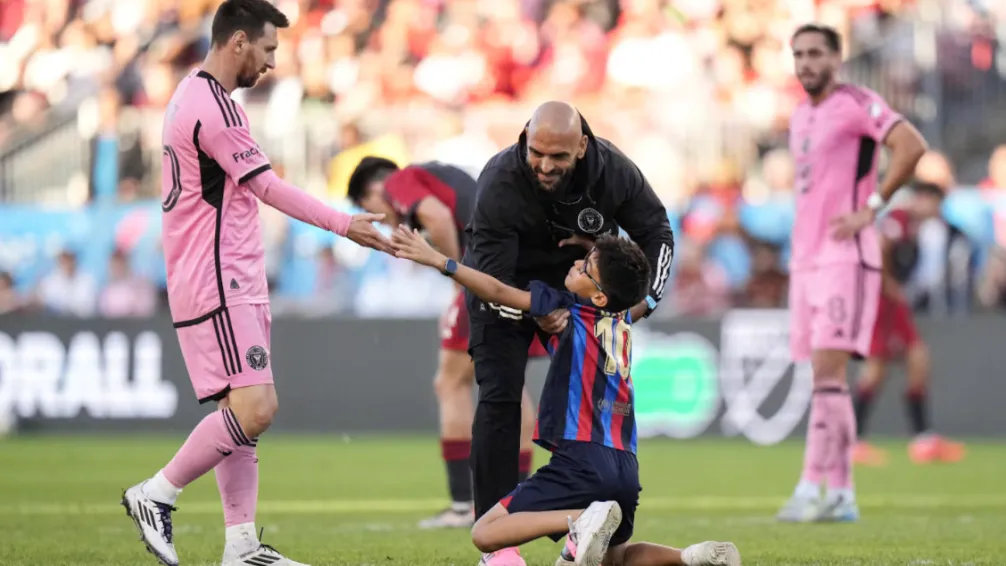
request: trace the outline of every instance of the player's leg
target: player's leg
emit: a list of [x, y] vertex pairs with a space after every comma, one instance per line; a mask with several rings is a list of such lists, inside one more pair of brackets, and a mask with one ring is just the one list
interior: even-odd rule
[[440, 422], [441, 452], [446, 469], [451, 506], [438, 514], [420, 522], [420, 528], [470, 528], [474, 521], [472, 482], [470, 463], [472, 436], [472, 423], [474, 412], [472, 397], [474, 367], [467, 351], [467, 332], [463, 337], [464, 344], [459, 349], [445, 339], [441, 346], [438, 368], [433, 384], [438, 404]]
[[[853, 455], [854, 463], [862, 465], [875, 466], [885, 465], [887, 458], [886, 452], [866, 441], [868, 420], [872, 411], [873, 403], [881, 389], [886, 376], [887, 363], [882, 352], [878, 347], [878, 340], [884, 339], [874, 335], [874, 346], [870, 357], [866, 359], [862, 366], [860, 376], [855, 387], [854, 402], [854, 407], [857, 435], [857, 441], [854, 447]], [[878, 326], [875, 332], [881, 332]]]
[[568, 533], [570, 521], [577, 521], [585, 509], [574, 509], [539, 511], [526, 511], [510, 513], [505, 505], [500, 502], [478, 520], [472, 530], [473, 544], [484, 553], [492, 553], [505, 548], [516, 547], [545, 536]]
[[527, 362], [527, 354], [532, 332], [529, 328], [518, 326], [508, 322], [473, 323], [470, 344], [479, 389], [474, 421], [471, 465], [473, 476], [476, 518], [484, 514], [512, 490], [518, 482], [518, 460], [520, 441], [522, 392]]
[[847, 368], [851, 354], [868, 355], [879, 307], [881, 276], [879, 272], [858, 266], [837, 266], [823, 271], [817, 287], [822, 291], [817, 306], [822, 316], [816, 320], [812, 340], [815, 390], [813, 395], [808, 438], [809, 465], [826, 474], [828, 491], [816, 520], [822, 521], [856, 521], [859, 516], [853, 481], [852, 450], [857, 436], [855, 416], [847, 382]]
[[734, 543], [707, 541], [680, 549], [647, 542], [625, 543], [610, 548], [603, 562], [603, 566], [741, 566], [740, 553]]
[[[790, 351], [795, 364], [804, 364], [811, 361], [812, 351], [812, 324], [813, 310], [811, 306], [809, 294], [813, 283], [813, 271], [794, 271], [791, 275], [788, 300], [790, 320]], [[820, 502], [820, 485], [824, 478], [817, 468], [806, 465], [812, 431], [808, 428], [808, 449], [805, 449], [805, 464], [799, 480], [793, 493], [777, 514], [778, 520], [788, 522], [802, 522], [812, 520], [816, 515]]]
[[905, 407], [914, 438], [909, 445], [909, 455], [914, 463], [947, 462], [956, 462], [962, 459], [965, 451], [963, 445], [946, 439], [931, 430], [928, 407], [928, 396], [931, 361], [928, 346], [919, 336], [911, 319], [911, 314], [907, 312], [905, 332], [908, 349], [906, 357], [907, 383], [905, 395]]
[[[235, 324], [236, 351], [242, 355], [246, 364], [238, 367], [239, 373], [231, 377], [232, 391], [221, 404], [233, 410], [241, 422], [250, 422], [249, 426], [256, 431], [256, 437], [270, 426], [278, 406], [268, 349], [271, 342], [271, 316], [268, 305], [243, 305], [230, 308]], [[223, 566], [239, 566], [268, 563], [274, 566], [304, 566], [283, 556], [271, 546], [260, 544], [255, 527], [255, 517], [258, 493], [258, 459], [255, 447], [245, 447], [228, 456], [214, 469], [224, 510], [226, 544], [223, 556]]]

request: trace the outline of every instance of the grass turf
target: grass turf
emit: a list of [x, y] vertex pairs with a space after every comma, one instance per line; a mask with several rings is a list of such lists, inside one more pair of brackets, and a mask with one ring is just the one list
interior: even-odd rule
[[[640, 455], [643, 490], [634, 539], [681, 546], [704, 540], [731, 540], [740, 547], [745, 565], [1006, 565], [1006, 444], [970, 444], [967, 460], [957, 465], [915, 466], [908, 462], [902, 442], [881, 443], [892, 451], [890, 464], [882, 469], [856, 469], [862, 519], [857, 525], [782, 525], [772, 518], [792, 488], [801, 462], [802, 444], [790, 443], [764, 448], [733, 440], [641, 441]], [[466, 530], [419, 531], [415, 522], [445, 505], [446, 482], [435, 438], [412, 438], [266, 435], [259, 446], [261, 490], [258, 525], [265, 528], [264, 540], [294, 559], [318, 566], [474, 566], [479, 559]], [[153, 565], [157, 562], [147, 554], [118, 502], [122, 489], [151, 475], [174, 453], [182, 438], [138, 437], [17, 437], [0, 441], [0, 565]], [[175, 515], [175, 538], [183, 565], [219, 564], [222, 548], [222, 517], [214, 478], [205, 476], [184, 490]], [[528, 565], [552, 565], [561, 546], [539, 540], [522, 549]], [[535, 464], [545, 464], [547, 453], [537, 451]]]

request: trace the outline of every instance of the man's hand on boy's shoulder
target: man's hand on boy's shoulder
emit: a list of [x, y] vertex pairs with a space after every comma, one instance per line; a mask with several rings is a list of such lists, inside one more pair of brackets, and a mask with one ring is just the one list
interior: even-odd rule
[[553, 311], [547, 315], [540, 317], [535, 317], [535, 321], [543, 331], [552, 334], [559, 334], [566, 328], [570, 315], [569, 309], [562, 308]]

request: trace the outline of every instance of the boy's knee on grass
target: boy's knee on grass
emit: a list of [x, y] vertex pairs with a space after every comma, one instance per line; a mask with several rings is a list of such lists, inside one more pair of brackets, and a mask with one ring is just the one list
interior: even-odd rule
[[484, 553], [493, 552], [506, 547], [498, 541], [500, 541], [499, 532], [497, 534], [498, 526], [493, 524], [497, 519], [508, 514], [507, 509], [498, 503], [492, 509], [477, 520], [472, 529], [471, 533], [474, 546], [480, 551]]

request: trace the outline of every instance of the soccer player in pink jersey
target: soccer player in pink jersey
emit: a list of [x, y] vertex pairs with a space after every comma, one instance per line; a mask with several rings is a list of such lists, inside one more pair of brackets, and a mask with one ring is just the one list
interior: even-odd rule
[[224, 511], [226, 540], [222, 565], [298, 566], [271, 547], [260, 543], [254, 528], [258, 483], [257, 437], [269, 427], [278, 406], [270, 359], [270, 313], [257, 199], [293, 217], [348, 238], [361, 245], [389, 253], [391, 245], [371, 223], [384, 218], [374, 214], [350, 216], [330, 208], [279, 178], [249, 132], [247, 115], [229, 95], [234, 89], [252, 87], [260, 76], [276, 65], [277, 29], [289, 26], [288, 19], [267, 0], [228, 0], [218, 7], [212, 25], [212, 49], [200, 68], [192, 71], [178, 86], [166, 109], [163, 132], [162, 171], [163, 238], [170, 308], [189, 375], [200, 403], [217, 402], [217, 409], [200, 422], [171, 461], [153, 477], [125, 491], [122, 501], [149, 550], [166, 566], [180, 563], [174, 547], [171, 516], [176, 498], [185, 486], [214, 469]]
[[[851, 355], [868, 355], [881, 289], [881, 252], [874, 220], [898, 188], [909, 180], [927, 145], [917, 130], [894, 111], [873, 91], [837, 82], [836, 76], [841, 62], [841, 39], [835, 29], [808, 24], [795, 31], [791, 43], [797, 75], [809, 98], [795, 110], [790, 122], [790, 148], [797, 165], [796, 198], [797, 208], [792, 237], [791, 280], [789, 302], [791, 317], [791, 349], [795, 362], [811, 361], [814, 383], [802, 476], [793, 495], [777, 516], [782, 521], [855, 521], [859, 516], [852, 479], [852, 449], [856, 440], [856, 424], [847, 381], [847, 367]], [[886, 145], [891, 152], [887, 174], [878, 188], [877, 158], [880, 145]], [[827, 483], [827, 493], [821, 498], [821, 482]]]

